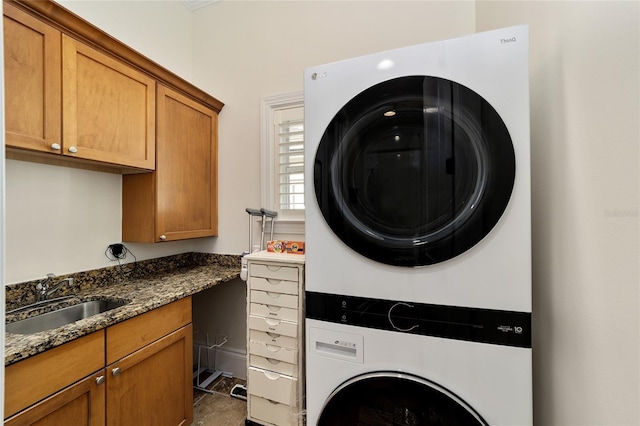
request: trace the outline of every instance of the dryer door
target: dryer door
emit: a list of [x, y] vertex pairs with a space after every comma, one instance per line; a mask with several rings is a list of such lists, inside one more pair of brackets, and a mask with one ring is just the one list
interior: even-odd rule
[[481, 241], [498, 222], [510, 199], [515, 177], [515, 156], [509, 132], [495, 109], [477, 93], [462, 85], [442, 78], [426, 76], [408, 76], [385, 81], [369, 88], [355, 97], [341, 109], [328, 126], [319, 144], [314, 163], [314, 182], [315, 194], [322, 214], [334, 233], [353, 250], [378, 262], [401, 266], [418, 266], [439, 263], [459, 255]]
[[331, 394], [320, 416], [317, 426], [351, 426], [356, 425], [389, 426], [488, 426], [482, 417], [462, 400], [442, 387], [423, 379], [406, 374], [390, 372], [375, 372], [354, 378], [343, 384]]

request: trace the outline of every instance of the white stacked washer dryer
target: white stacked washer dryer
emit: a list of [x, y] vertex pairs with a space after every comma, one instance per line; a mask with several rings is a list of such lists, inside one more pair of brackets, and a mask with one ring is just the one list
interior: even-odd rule
[[528, 26], [518, 26], [389, 51], [306, 69], [305, 76], [306, 310], [306, 404], [308, 425], [532, 425], [530, 194], [529, 88], [528, 83]]

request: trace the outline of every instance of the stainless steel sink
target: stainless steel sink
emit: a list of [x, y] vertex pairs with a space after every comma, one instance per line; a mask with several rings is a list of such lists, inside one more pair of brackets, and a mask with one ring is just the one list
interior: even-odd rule
[[82, 302], [78, 304], [66, 307], [14, 322], [5, 325], [6, 332], [18, 334], [30, 334], [52, 329], [78, 321], [116, 308], [127, 304], [127, 301], [106, 299], [97, 300]]

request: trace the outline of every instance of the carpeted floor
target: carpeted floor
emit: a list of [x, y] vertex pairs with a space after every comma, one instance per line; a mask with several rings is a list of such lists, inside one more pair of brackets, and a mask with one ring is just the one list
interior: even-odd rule
[[237, 384], [245, 384], [246, 380], [221, 376], [207, 388], [216, 392], [212, 394], [194, 388], [194, 417], [192, 426], [244, 426], [245, 424], [247, 406], [244, 400], [230, 396], [231, 389]]

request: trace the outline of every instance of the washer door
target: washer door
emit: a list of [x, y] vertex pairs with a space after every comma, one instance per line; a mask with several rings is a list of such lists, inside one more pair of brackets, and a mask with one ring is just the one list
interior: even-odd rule
[[389, 372], [376, 372], [356, 377], [343, 384], [331, 394], [320, 416], [317, 426], [351, 426], [356, 425], [373, 426], [488, 426], [482, 417], [463, 401], [453, 394], [433, 383], [411, 375]]
[[408, 76], [382, 82], [357, 95], [340, 110], [328, 126], [319, 144], [314, 163], [314, 184], [316, 198], [323, 216], [335, 234], [353, 250], [375, 261], [398, 266], [419, 266], [443, 262], [464, 252], [476, 244], [490, 232], [504, 212], [510, 198], [515, 178], [515, 157], [511, 139], [505, 124], [492, 106], [474, 91], [453, 81], [429, 76]]

